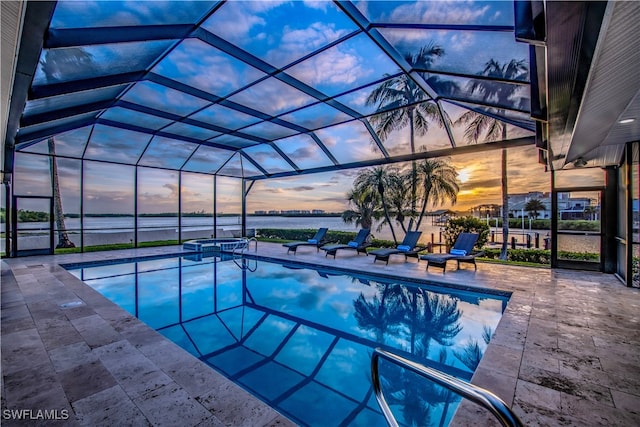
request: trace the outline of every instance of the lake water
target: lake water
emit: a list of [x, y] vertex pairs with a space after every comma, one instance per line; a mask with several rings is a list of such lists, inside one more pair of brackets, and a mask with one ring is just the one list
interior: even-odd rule
[[[85, 245], [107, 244], [133, 242], [135, 238], [134, 233], [135, 222], [134, 217], [86, 217], [84, 221]], [[315, 229], [326, 226], [330, 230], [339, 231], [355, 232], [359, 229], [352, 224], [347, 224], [339, 217], [325, 217], [315, 216], [295, 217], [273, 216], [247, 216], [247, 226], [249, 230], [265, 228], [286, 229]], [[173, 240], [178, 239], [178, 217], [138, 217], [138, 241]], [[562, 234], [559, 250], [566, 251], [594, 253], [600, 253], [600, 235]], [[182, 235], [185, 240], [213, 236], [213, 219], [209, 217], [182, 217]], [[49, 245], [34, 239], [46, 240], [42, 233], [47, 231], [48, 223], [20, 223], [20, 234], [22, 238], [22, 248], [29, 249]], [[514, 237], [519, 247], [524, 247], [529, 234], [532, 248], [535, 246], [537, 232], [539, 249], [544, 249], [548, 230], [530, 230], [526, 221], [523, 227], [509, 229], [509, 240]], [[424, 217], [420, 229], [423, 233], [419, 243], [425, 244], [429, 242], [438, 243], [444, 241], [441, 235], [443, 227], [432, 224], [432, 217]], [[240, 235], [241, 223], [241, 216], [226, 216], [217, 218], [218, 231], [228, 231], [237, 230], [235, 234]], [[80, 245], [79, 235], [81, 224], [79, 218], [65, 218], [65, 224], [71, 239], [76, 245]], [[392, 236], [388, 225], [379, 230], [380, 220], [372, 228], [372, 235], [377, 239], [392, 240]], [[490, 221], [491, 229], [496, 241], [488, 246], [499, 247], [502, 239], [502, 229], [495, 227], [495, 222]], [[404, 233], [400, 227], [396, 225], [395, 230], [398, 241], [402, 240]], [[441, 248], [437, 245], [433, 250], [438, 253]], [[4, 238], [0, 238], [0, 245], [4, 245]], [[2, 233], [6, 224], [0, 224]], [[34, 240], [28, 243], [25, 239]]]
[[[133, 241], [134, 217], [88, 217], [84, 219], [85, 245], [102, 243], [106, 244]], [[356, 232], [358, 228], [351, 224], [347, 224], [339, 217], [317, 217], [247, 216], [247, 229], [275, 228], [280, 229], [315, 229], [326, 226], [330, 230]], [[140, 241], [177, 239], [178, 217], [138, 217], [138, 230], [146, 236], [139, 236]], [[213, 235], [213, 219], [205, 217], [182, 217], [182, 230], [184, 239], [207, 237]], [[441, 235], [442, 227], [432, 223], [432, 217], [425, 217], [422, 222], [420, 229], [423, 233], [421, 243], [433, 242], [438, 243], [442, 241]], [[535, 242], [535, 234], [538, 233], [540, 248], [544, 248], [544, 239], [547, 234], [546, 230], [529, 230], [525, 222], [525, 228], [514, 228], [510, 230], [510, 238], [515, 237], [518, 244], [524, 244], [527, 234], [531, 235], [532, 247]], [[241, 229], [241, 218], [237, 216], [217, 217], [217, 228], [222, 231], [237, 230]], [[20, 223], [21, 234], [41, 233], [48, 228], [48, 223]], [[81, 228], [80, 218], [65, 218], [65, 224], [74, 243]], [[378, 231], [379, 221], [372, 228], [372, 235], [379, 239], [393, 240], [388, 225]], [[578, 246], [585, 247], [585, 251], [599, 252], [599, 243], [593, 242], [585, 245], [584, 238]], [[495, 234], [496, 246], [501, 240], [502, 232], [500, 228], [490, 227]], [[395, 229], [398, 240], [403, 238], [405, 232], [397, 225]]]

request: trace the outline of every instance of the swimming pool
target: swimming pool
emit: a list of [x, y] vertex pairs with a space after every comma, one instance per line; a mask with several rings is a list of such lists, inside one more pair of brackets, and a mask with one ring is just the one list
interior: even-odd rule
[[[359, 426], [386, 425], [373, 394], [370, 378], [370, 359], [373, 348], [381, 347], [467, 380], [469, 380], [506, 305], [508, 296], [442, 288], [375, 276], [361, 275], [291, 263], [286, 264], [248, 257], [241, 263], [227, 257], [176, 256], [84, 265], [65, 266], [77, 277], [170, 339], [282, 413], [301, 425], [346, 425]], [[459, 398], [395, 366], [381, 361], [380, 372], [386, 397], [400, 425], [420, 424], [446, 425], [455, 411]]]

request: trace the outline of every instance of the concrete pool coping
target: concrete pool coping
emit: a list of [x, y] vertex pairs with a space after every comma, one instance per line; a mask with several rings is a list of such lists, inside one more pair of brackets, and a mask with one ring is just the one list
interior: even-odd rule
[[[138, 425], [294, 425], [290, 420], [271, 409], [68, 273], [59, 264], [159, 255], [182, 252], [181, 246], [6, 259], [2, 263], [2, 409], [66, 410], [71, 420], [58, 420], [59, 425], [133, 424]], [[289, 256], [280, 244], [258, 243], [259, 256], [356, 271], [425, 280], [513, 293], [472, 382], [493, 391], [510, 405], [526, 425], [640, 425], [640, 290], [625, 288], [614, 276], [590, 272], [480, 264], [477, 271], [466, 267], [458, 271], [425, 270], [426, 263], [392, 257], [389, 265], [374, 263], [372, 257], [339, 252], [335, 260], [309, 247]], [[490, 424], [474, 405], [461, 404], [454, 425]], [[4, 425], [13, 425], [11, 420], [3, 419]]]

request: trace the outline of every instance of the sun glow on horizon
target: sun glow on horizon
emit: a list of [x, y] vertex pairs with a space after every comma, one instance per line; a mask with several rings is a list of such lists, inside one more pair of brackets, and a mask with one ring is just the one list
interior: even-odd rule
[[470, 169], [465, 167], [459, 171], [458, 172], [458, 179], [461, 183], [465, 183], [469, 180], [471, 176], [471, 172]]

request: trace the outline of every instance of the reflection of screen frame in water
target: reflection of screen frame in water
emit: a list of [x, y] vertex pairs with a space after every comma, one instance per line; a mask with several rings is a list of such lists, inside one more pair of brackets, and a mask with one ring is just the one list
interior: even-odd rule
[[[81, 264], [64, 266], [68, 269], [86, 268], [72, 272], [102, 293], [270, 405], [301, 424], [326, 423], [326, 407], [332, 407], [331, 419], [347, 424], [352, 422], [385, 425], [372, 393], [369, 377], [369, 366], [372, 349], [379, 346], [415, 359], [425, 348], [421, 341], [399, 345], [409, 337], [427, 341], [430, 360], [421, 362], [469, 381], [473, 371], [452, 352], [459, 349], [461, 356], [474, 335], [483, 350], [483, 327], [496, 328], [510, 294], [496, 291], [481, 292], [439, 287], [420, 281], [403, 280], [293, 263], [284, 264], [252, 256], [247, 260], [262, 265], [256, 272], [241, 268], [228, 257], [179, 257], [151, 257], [124, 263], [95, 263], [93, 269]], [[424, 393], [419, 393], [421, 404], [433, 403], [434, 419], [450, 419], [457, 405], [450, 399], [445, 414], [435, 402], [445, 394], [422, 381], [415, 389], [424, 389]], [[449, 316], [465, 330], [450, 337], [426, 327], [433, 315], [442, 320]], [[393, 388], [397, 378], [410, 378], [392, 366], [381, 372], [388, 386]], [[439, 341], [455, 340], [459, 336], [461, 342], [452, 344], [446, 361], [439, 360]], [[404, 311], [418, 307], [416, 323], [425, 327], [407, 331], [409, 316]], [[135, 298], [134, 306], [118, 301], [119, 289], [124, 289]], [[375, 313], [382, 313], [385, 321], [379, 334], [375, 330]], [[161, 302], [155, 310], [144, 304], [145, 294]], [[401, 422], [405, 408], [401, 402], [395, 402], [395, 408]], [[402, 315], [400, 324], [389, 322], [394, 311]], [[163, 303], [174, 298], [180, 315], [171, 315], [174, 305]], [[188, 302], [201, 304], [202, 310], [189, 309]], [[403, 307], [396, 305], [408, 296], [414, 298]], [[363, 324], [356, 314], [356, 304], [360, 304]], [[249, 361], [249, 365], [238, 367], [237, 361]], [[455, 316], [458, 310], [467, 311], [460, 317]], [[221, 348], [215, 347], [221, 342], [226, 344]]]

